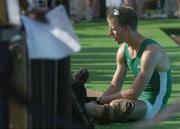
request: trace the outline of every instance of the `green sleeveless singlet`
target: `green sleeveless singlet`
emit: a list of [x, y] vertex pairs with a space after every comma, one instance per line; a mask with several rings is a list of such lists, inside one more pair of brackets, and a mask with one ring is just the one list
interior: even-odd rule
[[[156, 113], [166, 104], [171, 92], [171, 69], [167, 70], [169, 71], [163, 72], [159, 72], [154, 70], [153, 74], [150, 80], [146, 86], [145, 87], [143, 91], [138, 98], [140, 100], [148, 101], [152, 106], [153, 108], [157, 108], [155, 112], [153, 113]], [[128, 48], [128, 44], [125, 44], [124, 52], [124, 56], [125, 62], [128, 67], [134, 76], [135, 77], [136, 77], [140, 70], [141, 64], [140, 66], [141, 55], [148, 45], [153, 44], [157, 44], [160, 46], [158, 43], [153, 40], [149, 39], [145, 39], [147, 40], [144, 40], [138, 52], [136, 57], [132, 59], [130, 55], [129, 54]]]

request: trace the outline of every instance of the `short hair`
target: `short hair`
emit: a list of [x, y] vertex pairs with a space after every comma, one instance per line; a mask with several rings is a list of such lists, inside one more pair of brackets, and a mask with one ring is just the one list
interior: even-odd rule
[[123, 25], [127, 25], [131, 27], [131, 29], [135, 30], [137, 29], [138, 21], [138, 17], [136, 12], [133, 8], [125, 6], [122, 6], [118, 9], [112, 9], [114, 10], [110, 13], [109, 13], [107, 18], [110, 19], [117, 19], [120, 24]]

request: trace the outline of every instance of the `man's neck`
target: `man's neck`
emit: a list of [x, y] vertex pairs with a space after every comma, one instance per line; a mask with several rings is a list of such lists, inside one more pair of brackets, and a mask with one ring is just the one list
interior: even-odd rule
[[134, 50], [138, 51], [141, 45], [145, 39], [146, 38], [137, 32], [136, 32], [131, 35], [132, 36], [128, 38], [129, 40], [127, 42], [127, 43], [129, 46], [129, 48], [130, 46], [132, 50]]

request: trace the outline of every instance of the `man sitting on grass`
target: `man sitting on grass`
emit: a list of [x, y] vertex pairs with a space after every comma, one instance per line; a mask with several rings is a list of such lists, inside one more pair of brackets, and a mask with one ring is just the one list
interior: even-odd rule
[[[86, 103], [86, 109], [87, 113], [97, 121], [102, 123], [117, 122], [131, 121], [145, 119], [150, 119], [156, 116], [159, 112], [166, 104], [171, 92], [171, 68], [169, 59], [167, 55], [161, 46], [155, 41], [147, 38], [140, 34], [137, 30], [138, 21], [138, 17], [136, 13], [132, 8], [123, 6], [119, 9], [115, 9], [108, 15], [107, 19], [109, 26], [109, 32], [110, 36], [112, 36], [119, 46], [116, 57], [117, 63], [117, 67], [113, 77], [110, 85], [101, 96], [98, 97], [96, 101], [93, 101]], [[127, 73], [127, 67], [134, 75], [134, 79], [132, 83], [127, 90], [121, 90], [123, 85], [124, 80]]]

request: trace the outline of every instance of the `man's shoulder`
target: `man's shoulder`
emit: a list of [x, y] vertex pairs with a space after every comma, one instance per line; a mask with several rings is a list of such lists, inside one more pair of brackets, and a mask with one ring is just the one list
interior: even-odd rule
[[121, 64], [124, 63], [124, 57], [125, 51], [124, 53], [125, 49], [125, 43], [123, 43], [123, 45], [122, 43], [118, 49], [116, 56], [116, 58], [117, 62], [121, 62]]
[[144, 51], [145, 52], [153, 53], [154, 54], [159, 54], [157, 53], [161, 54], [159, 53], [164, 53], [165, 55], [164, 50], [160, 45], [156, 43], [151, 43], [153, 44], [149, 44]]
[[124, 48], [125, 50], [125, 43], [124, 43], [120, 45], [117, 52], [117, 56], [120, 55], [124, 55], [124, 50], [125, 52]]

